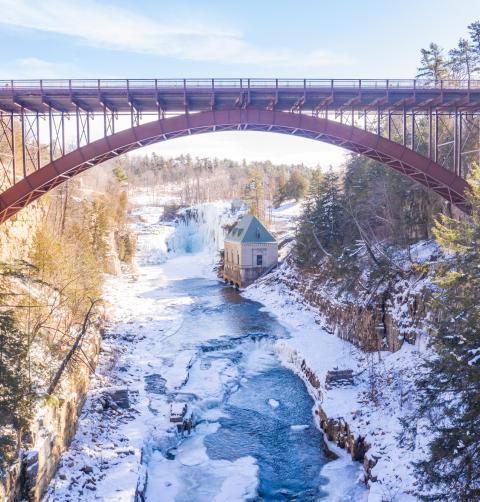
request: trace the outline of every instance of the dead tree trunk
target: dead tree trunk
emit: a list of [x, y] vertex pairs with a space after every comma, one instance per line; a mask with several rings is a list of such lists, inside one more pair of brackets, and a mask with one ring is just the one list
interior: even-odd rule
[[79, 347], [82, 340], [89, 326], [91, 316], [93, 309], [95, 305], [99, 300], [93, 300], [85, 316], [81, 329], [76, 338], [74, 343], [62, 362], [47, 390], [47, 394], [50, 395], [54, 392], [68, 364], [72, 358]]

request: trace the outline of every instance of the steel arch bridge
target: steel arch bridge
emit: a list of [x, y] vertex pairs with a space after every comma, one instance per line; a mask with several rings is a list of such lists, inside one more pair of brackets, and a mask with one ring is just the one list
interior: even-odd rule
[[432, 190], [463, 211], [469, 211], [465, 196], [469, 184], [465, 180], [472, 162], [480, 162], [480, 81], [359, 80], [255, 79], [184, 79], [100, 80], [58, 80], [0, 81], [0, 224], [40, 196], [66, 180], [106, 160], [147, 145], [183, 136], [207, 132], [241, 130], [283, 133], [333, 144], [382, 162]]

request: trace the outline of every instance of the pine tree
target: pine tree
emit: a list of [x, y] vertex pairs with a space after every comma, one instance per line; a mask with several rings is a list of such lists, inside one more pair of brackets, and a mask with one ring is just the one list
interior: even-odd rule
[[296, 229], [296, 255], [297, 263], [301, 266], [310, 266], [318, 264], [319, 260], [323, 257], [323, 252], [319, 255], [318, 245], [316, 244], [312, 229], [315, 218], [315, 213], [319, 203], [324, 193], [324, 189], [323, 185], [324, 177], [320, 170], [313, 172], [308, 194], [303, 205], [303, 210]]
[[427, 459], [416, 464], [419, 483], [419, 496], [424, 501], [476, 502], [480, 500], [480, 169], [476, 166], [472, 171], [470, 182], [472, 189], [468, 196], [472, 209], [471, 216], [458, 220], [444, 216], [435, 224], [434, 233], [439, 243], [449, 256], [437, 272], [435, 281], [439, 287], [433, 306], [439, 320], [431, 342], [436, 356], [425, 364], [425, 373], [417, 381], [418, 394], [420, 405], [417, 418], [426, 420], [432, 439], [429, 444], [429, 454]]
[[476, 21], [476, 22], [471, 23], [468, 27], [473, 47], [478, 56], [480, 56], [480, 21]]
[[297, 230], [297, 256], [301, 264], [305, 266], [311, 266], [319, 264], [320, 260], [325, 257], [332, 258], [339, 253], [343, 242], [343, 226], [345, 219], [345, 213], [342, 194], [338, 176], [331, 170], [324, 175], [317, 173], [313, 176], [309, 192], [302, 216], [299, 222]]
[[278, 175], [276, 182], [277, 188], [275, 198], [275, 203], [276, 207], [280, 206], [286, 199], [287, 197], [287, 186], [288, 180], [283, 172]]
[[298, 201], [304, 197], [308, 189], [308, 181], [305, 177], [300, 171], [295, 169], [291, 173], [287, 185], [287, 190], [288, 198], [294, 199]]
[[21, 432], [31, 418], [34, 395], [30, 379], [28, 359], [29, 347], [28, 337], [17, 328], [12, 310], [0, 313], [0, 426], [12, 426], [16, 431]]
[[450, 60], [449, 65], [452, 71], [454, 78], [470, 80], [479, 70], [479, 56], [474, 49], [474, 48], [467, 39], [461, 38], [458, 43], [457, 47], [449, 51]]
[[436, 81], [449, 78], [448, 77], [447, 63], [444, 56], [443, 49], [434, 43], [431, 42], [428, 49], [421, 49], [421, 67], [418, 68], [417, 78], [423, 78], [432, 81]]

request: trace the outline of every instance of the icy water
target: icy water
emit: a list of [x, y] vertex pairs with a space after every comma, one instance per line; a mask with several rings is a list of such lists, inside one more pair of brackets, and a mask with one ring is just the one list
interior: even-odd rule
[[[192, 490], [196, 490], [194, 500], [212, 501], [223, 490], [225, 461], [234, 466], [237, 461], [239, 472], [244, 462], [246, 469], [241, 475], [250, 473], [250, 479], [235, 480], [235, 489], [242, 489], [246, 497], [252, 500], [320, 500], [327, 492], [322, 488], [328, 481], [319, 473], [327, 460], [323, 451], [323, 438], [314, 423], [312, 413], [313, 402], [301, 380], [290, 371], [280, 366], [273, 352], [272, 340], [289, 335], [277, 321], [261, 310], [261, 305], [244, 299], [233, 289], [205, 279], [189, 279], [176, 282], [158, 293], [167, 296], [187, 294], [194, 302], [182, 308], [183, 323], [175, 337], [192, 340], [198, 353], [190, 371], [190, 378], [177, 397], [189, 401], [198, 424], [196, 432], [175, 448], [166, 449], [156, 444], [166, 460], [157, 465], [158, 455], [152, 460], [150, 481], [155, 489], [148, 492], [147, 500], [161, 500], [159, 493], [160, 486], [152, 480], [156, 477], [168, 478], [168, 471], [175, 471], [177, 482], [176, 501], [192, 500]], [[168, 489], [174, 484], [166, 480], [164, 486]]]
[[[103, 354], [72, 445], [62, 458], [61, 466], [44, 499], [49, 502], [132, 502], [136, 499], [136, 487], [140, 486], [147, 502], [199, 502], [280, 501], [365, 502], [365, 490], [356, 482], [361, 467], [346, 457], [330, 462], [324, 452], [323, 438], [314, 423], [313, 402], [300, 378], [280, 365], [275, 350], [275, 341], [290, 336], [285, 328], [259, 304], [245, 299], [238, 292], [214, 279], [212, 268], [220, 240], [219, 227], [222, 212], [211, 206], [200, 220], [176, 229], [157, 222], [162, 208], [144, 207], [139, 210], [146, 223], [139, 224], [138, 268], [135, 274], [109, 278], [105, 297], [115, 308], [110, 329], [103, 343]], [[170, 421], [171, 405], [182, 407], [186, 402], [193, 413], [195, 427], [191, 435], [182, 437]], [[129, 393], [130, 407], [119, 412], [104, 409], [104, 396], [114, 389]], [[175, 254], [167, 254], [166, 240], [174, 231]]]

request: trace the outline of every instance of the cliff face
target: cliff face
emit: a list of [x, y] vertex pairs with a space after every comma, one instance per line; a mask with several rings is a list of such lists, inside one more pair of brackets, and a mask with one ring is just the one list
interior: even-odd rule
[[[419, 267], [414, 263], [407, 264], [401, 269], [392, 271], [369, 287], [359, 281], [347, 292], [342, 281], [334, 280], [320, 270], [315, 272], [299, 270], [290, 263], [290, 267], [276, 277], [291, 290], [300, 293], [306, 303], [321, 313], [322, 323], [326, 329], [334, 333], [341, 338], [349, 341], [366, 351], [387, 350], [393, 352], [399, 350], [404, 342], [415, 343], [418, 334], [427, 330], [428, 314], [427, 304], [431, 297], [431, 273], [427, 267]], [[436, 253], [436, 249], [431, 243], [427, 243], [432, 249], [432, 253]]]
[[[101, 341], [101, 320], [96, 325], [92, 326], [82, 340], [82, 361], [69, 365], [63, 374], [54, 396], [41, 396], [36, 400], [34, 416], [29, 428], [20, 439], [20, 449], [15, 461], [5, 470], [0, 469], [0, 501], [13, 502], [24, 500], [35, 502], [40, 500], [57, 468], [60, 456], [70, 444], [75, 432], [78, 418], [89, 388], [92, 368], [96, 367]], [[9, 262], [28, 259], [34, 235], [47, 216], [49, 204], [39, 201], [22, 210], [14, 219], [5, 222], [0, 229], [0, 261]], [[41, 303], [46, 303], [49, 293], [48, 286], [44, 290], [36, 284], [28, 282], [27, 278], [5, 277], [7, 288], [12, 293], [24, 294], [26, 289], [35, 290]], [[112, 230], [108, 242], [108, 252], [105, 265], [108, 273], [116, 274], [120, 273], [120, 265], [114, 239], [114, 230]], [[61, 314], [57, 312], [53, 324], [57, 323]], [[41, 351], [33, 357], [41, 357]], [[0, 438], [3, 430], [0, 426]], [[51, 289], [50, 294], [56, 293]]]
[[[85, 364], [81, 364], [76, 367], [63, 378], [61, 386], [56, 397], [45, 398], [38, 405], [38, 410], [31, 424], [30, 430], [22, 437], [22, 452], [17, 460], [0, 479], [0, 501], [16, 502], [22, 500], [36, 502], [40, 500], [56, 470], [61, 455], [69, 445], [75, 433], [77, 420], [82, 408], [90, 383], [90, 370]], [[101, 337], [97, 328], [91, 330], [82, 345], [85, 354], [93, 368], [96, 365], [100, 348]]]
[[[22, 456], [22, 491], [25, 498], [30, 501], [36, 501], [40, 500], [57, 468], [58, 462], [62, 453], [69, 445], [76, 431], [77, 420], [83, 406], [90, 383], [90, 368], [83, 364], [79, 364], [64, 378], [61, 389], [58, 393], [58, 397], [43, 402], [38, 414], [31, 428], [31, 442], [28, 449]], [[83, 349], [92, 367], [96, 367], [100, 346], [101, 339], [98, 329], [94, 328], [84, 340]]]
[[26, 259], [36, 230], [45, 217], [47, 210], [46, 206], [40, 201], [36, 201], [2, 224], [0, 230], [0, 262], [10, 261], [13, 258], [20, 260]]

